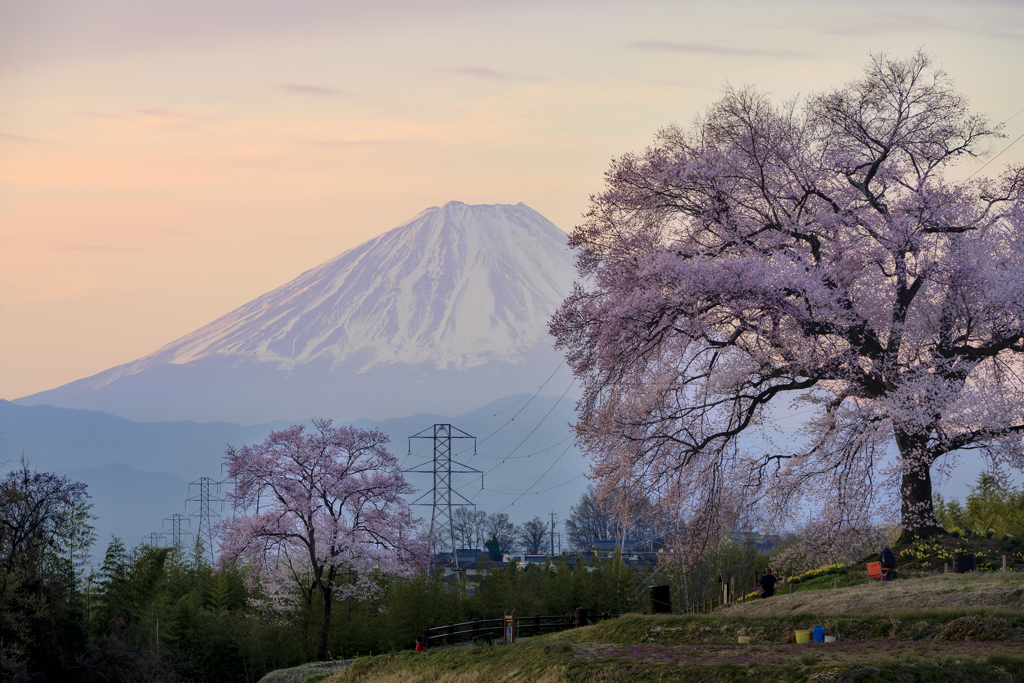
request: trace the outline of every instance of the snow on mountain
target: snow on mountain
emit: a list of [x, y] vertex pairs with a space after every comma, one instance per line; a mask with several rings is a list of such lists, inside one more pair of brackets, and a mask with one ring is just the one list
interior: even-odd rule
[[21, 399], [17, 403], [98, 409], [137, 420], [227, 420], [245, 423], [319, 415], [385, 417], [422, 410], [462, 411], [501, 396], [533, 390], [558, 364], [546, 329], [549, 317], [571, 289], [575, 271], [564, 233], [527, 205], [469, 205], [453, 202], [426, 210], [407, 222], [310, 270], [291, 281], [145, 357], [71, 384]]
[[450, 202], [443, 207], [427, 209], [407, 223], [338, 256], [198, 330], [141, 359], [123, 366], [117, 376], [137, 373], [164, 363], [184, 364], [212, 356], [246, 356], [287, 369], [323, 357], [336, 363], [358, 357], [361, 371], [382, 363], [430, 363], [439, 368], [471, 367], [493, 360], [513, 363], [523, 360], [529, 350], [547, 341], [546, 320], [569, 291], [574, 275], [565, 233], [524, 204], [485, 206]]

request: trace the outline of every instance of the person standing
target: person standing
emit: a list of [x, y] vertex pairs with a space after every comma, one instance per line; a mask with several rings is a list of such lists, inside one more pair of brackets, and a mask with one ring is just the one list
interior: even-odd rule
[[891, 548], [887, 546], [881, 551], [879, 558], [879, 562], [883, 571], [883, 581], [891, 581], [893, 577], [896, 561], [895, 555]]
[[775, 586], [777, 579], [771, 572], [770, 568], [766, 568], [763, 575], [759, 581], [759, 585], [762, 590], [761, 597], [764, 598], [768, 598], [773, 596], [775, 591]]

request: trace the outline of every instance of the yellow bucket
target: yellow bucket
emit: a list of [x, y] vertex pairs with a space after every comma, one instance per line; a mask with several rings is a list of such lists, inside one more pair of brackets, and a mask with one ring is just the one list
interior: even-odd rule
[[750, 637], [746, 636], [738, 636], [738, 643], [741, 644], [748, 644], [751, 642]]
[[796, 630], [795, 632], [796, 640], [797, 644], [806, 644], [812, 642], [812, 635], [810, 630]]

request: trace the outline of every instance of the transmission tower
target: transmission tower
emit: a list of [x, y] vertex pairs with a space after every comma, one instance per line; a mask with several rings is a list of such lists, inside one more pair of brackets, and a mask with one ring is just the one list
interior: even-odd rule
[[[432, 507], [430, 533], [432, 551], [436, 554], [451, 551], [457, 569], [458, 563], [452, 519], [452, 507], [472, 506], [474, 504], [452, 488], [452, 475], [466, 473], [481, 474], [481, 488], [483, 484], [483, 476], [482, 472], [452, 459], [452, 439], [473, 439], [473, 451], [476, 456], [476, 438], [449, 424], [436, 424], [408, 438], [410, 456], [412, 451], [411, 445], [413, 439], [433, 439], [433, 461], [431, 469], [409, 469], [404, 472], [412, 473], [433, 474], [433, 488], [411, 504]], [[421, 502], [430, 496], [431, 502]], [[463, 469], [452, 469], [453, 464]], [[453, 503], [453, 494], [457, 499]]]
[[[212, 509], [218, 504], [222, 510], [225, 502], [223, 498], [214, 494], [219, 493], [222, 482], [203, 477], [189, 484], [189, 491], [191, 495], [193, 486], [198, 488], [198, 494], [186, 500], [190, 502], [198, 503], [198, 510], [189, 515], [198, 519], [198, 537], [203, 539], [209, 552], [211, 564], [215, 561], [213, 528], [215, 520], [220, 520], [220, 514]], [[213, 493], [211, 489], [217, 489]]]
[[160, 548], [164, 546], [165, 540], [164, 541], [165, 534], [160, 532], [153, 532], [142, 537], [142, 542], [147, 544], [155, 548]]
[[175, 513], [170, 517], [164, 519], [165, 525], [169, 520], [171, 523], [171, 528], [170, 533], [174, 547], [181, 547], [181, 540], [182, 536], [191, 536], [192, 532], [183, 531], [182, 522], [187, 523], [191, 528], [191, 518], [185, 515], [179, 513]]

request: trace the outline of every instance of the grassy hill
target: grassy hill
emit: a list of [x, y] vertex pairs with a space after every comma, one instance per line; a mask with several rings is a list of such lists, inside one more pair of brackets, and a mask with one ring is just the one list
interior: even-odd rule
[[[468, 683], [577, 681], [583, 683], [614, 683], [630, 681], [805, 681], [809, 683], [848, 683], [878, 681], [1024, 682], [1024, 575], [1018, 572], [950, 575], [811, 590], [717, 610], [709, 615], [629, 615], [588, 627], [531, 639], [512, 645], [439, 648], [424, 654], [402, 652], [360, 659], [328, 680], [355, 683]], [[819, 624], [840, 640], [828, 645], [796, 645], [794, 631]], [[738, 645], [738, 636], [750, 637], [750, 645]]]

